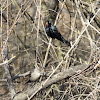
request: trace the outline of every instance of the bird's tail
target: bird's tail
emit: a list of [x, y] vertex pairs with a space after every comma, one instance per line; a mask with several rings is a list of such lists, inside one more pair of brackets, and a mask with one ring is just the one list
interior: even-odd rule
[[62, 37], [63, 42], [67, 44], [67, 45], [71, 47], [71, 46], [70, 42], [69, 42]]

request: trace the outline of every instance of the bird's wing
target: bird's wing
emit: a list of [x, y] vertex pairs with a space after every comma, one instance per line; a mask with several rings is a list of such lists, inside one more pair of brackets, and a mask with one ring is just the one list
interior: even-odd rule
[[58, 31], [56, 27], [56, 26], [51, 25], [51, 32], [54, 33], [58, 33]]

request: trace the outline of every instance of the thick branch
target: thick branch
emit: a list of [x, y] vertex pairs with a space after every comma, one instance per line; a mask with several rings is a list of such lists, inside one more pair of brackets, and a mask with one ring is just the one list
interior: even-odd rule
[[83, 65], [74, 66], [73, 68], [69, 68], [69, 69], [63, 72], [61, 72], [57, 74], [52, 77], [44, 84], [45, 81], [40, 82], [42, 83], [37, 83], [34, 87], [33, 85], [33, 89], [31, 85], [27, 90], [27, 91], [21, 93], [15, 96], [14, 100], [23, 100], [27, 99], [27, 97], [32, 95], [33, 96], [38, 92], [43, 89], [57, 82], [69, 77], [70, 76], [74, 75], [75, 74], [79, 71], [81, 72], [89, 66], [85, 64], [81, 64]]
[[3, 54], [2, 55], [5, 62], [7, 62], [5, 65], [4, 63], [4, 66], [6, 77], [9, 90], [11, 94], [11, 97], [12, 99], [15, 94], [15, 91], [13, 85], [11, 75], [9, 70], [10, 68], [9, 69], [10, 65], [8, 64], [8, 59], [9, 61], [8, 54], [8, 47], [6, 45], [3, 50]]

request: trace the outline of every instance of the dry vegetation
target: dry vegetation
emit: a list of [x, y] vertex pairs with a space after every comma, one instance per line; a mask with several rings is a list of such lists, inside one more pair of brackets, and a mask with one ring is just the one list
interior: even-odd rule
[[[26, 100], [24, 99], [31, 100], [29, 99], [36, 100], [100, 100], [100, 1], [98, 0], [1, 0], [0, 3], [0, 54], [1, 52], [0, 61], [0, 100]], [[57, 40], [53, 40], [48, 37], [45, 32], [44, 23], [46, 20], [50, 20], [58, 29], [65, 38], [72, 43], [71, 49], [65, 44]], [[41, 75], [36, 81], [28, 82], [33, 69], [39, 69]]]

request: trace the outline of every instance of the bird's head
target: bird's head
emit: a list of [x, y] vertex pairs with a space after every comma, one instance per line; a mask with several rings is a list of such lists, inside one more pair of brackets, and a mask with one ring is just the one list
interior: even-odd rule
[[51, 27], [51, 22], [50, 21], [46, 21], [44, 25], [45, 25], [46, 29], [48, 27]]

